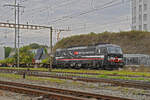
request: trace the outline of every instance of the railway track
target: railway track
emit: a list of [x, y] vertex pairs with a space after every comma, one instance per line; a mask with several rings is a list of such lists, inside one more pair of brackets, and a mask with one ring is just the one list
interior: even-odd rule
[[7, 73], [14, 73], [23, 75], [21, 74], [26, 73], [26, 75], [32, 76], [43, 77], [49, 77], [53, 78], [66, 79], [77, 81], [91, 82], [96, 83], [96, 82], [107, 83], [111, 84], [115, 86], [131, 87], [142, 89], [150, 89], [150, 84], [149, 82], [137, 81], [129, 80], [113, 79], [97, 78], [91, 78], [76, 76], [69, 76], [71, 75], [65, 76], [67, 75], [61, 74], [56, 75], [45, 73], [47, 74], [36, 71], [19, 70], [14, 70], [15, 69], [11, 70], [0, 70], [0, 72]]
[[131, 99], [124, 98], [118, 97], [110, 96], [98, 94], [94, 94], [85, 92], [76, 91], [61, 89], [56, 88], [46, 87], [35, 85], [25, 84], [21, 83], [9, 82], [4, 81], [0, 81], [0, 89], [20, 93], [31, 95], [38, 96], [43, 96], [43, 98], [39, 100], [44, 100], [44, 98], [46, 98], [50, 100], [133, 100]]
[[[65, 74], [73, 74], [77, 75], [75, 74], [88, 75], [103, 75], [114, 76], [118, 76], [131, 77], [141, 77], [150, 78], [150, 76], [144, 76], [140, 75], [142, 76], [136, 75], [132, 76], [134, 75], [125, 75], [111, 74], [107, 74], [93, 73], [88, 73], [87, 71], [87, 73], [73, 72], [64, 72], [56, 71], [52, 71], [52, 73]], [[11, 72], [14, 71], [14, 72], [18, 70], [16, 69], [1, 69], [0, 67], [0, 72], [3, 71]], [[49, 73], [51, 72], [46, 71], [32, 70], [30, 70], [31, 73], [36, 73], [37, 71], [37, 73], [42, 72], [45, 73], [43, 72], [47, 73], [45, 72]], [[21, 71], [26, 72], [27, 72], [27, 70], [21, 69]], [[19, 70], [20, 70], [20, 69], [19, 68]]]
[[[115, 76], [119, 76], [132, 77], [141, 77], [150, 78], [150, 76], [144, 76], [140, 75], [142, 76], [136, 75], [132, 76], [134, 75], [125, 75], [111, 74], [107, 74], [93, 73], [86, 73], [72, 72], [64, 72], [56, 71], [52, 71], [56, 73], [69, 74], [75, 74], [88, 75], [102, 75]], [[35, 69], [34, 71], [36, 71]]]

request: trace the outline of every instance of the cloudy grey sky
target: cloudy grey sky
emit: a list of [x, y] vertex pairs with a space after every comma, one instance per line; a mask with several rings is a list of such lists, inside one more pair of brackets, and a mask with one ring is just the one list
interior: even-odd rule
[[[56, 29], [66, 29], [68, 28], [68, 26], [71, 31], [67, 32], [61, 32], [60, 38], [61, 36], [61, 38], [73, 35], [86, 34], [92, 32], [101, 33], [99, 32], [109, 31], [114, 32], [123, 31], [127, 31], [131, 29], [131, 5], [130, 0], [17, 0], [18, 3], [25, 7], [25, 9], [21, 8], [20, 17], [20, 23], [27, 23], [31, 24], [40, 25], [52, 26]], [[21, 38], [21, 45], [25, 45], [31, 43], [37, 43], [49, 45], [49, 30], [47, 29], [44, 29], [40, 30], [35, 30], [37, 31], [29, 30], [21, 30], [20, 34]], [[14, 0], [0, 0], [0, 22], [14, 22], [14, 9], [11, 7], [4, 7], [5, 4], [14, 4]], [[5, 45], [14, 47], [14, 29], [12, 29], [0, 28], [0, 43], [2, 43]], [[56, 43], [56, 34], [59, 33], [54, 31], [53, 38], [54, 43]]]

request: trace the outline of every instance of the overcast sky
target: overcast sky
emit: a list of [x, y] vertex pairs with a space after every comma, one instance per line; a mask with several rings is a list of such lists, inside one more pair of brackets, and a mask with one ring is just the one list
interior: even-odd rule
[[[31, 24], [40, 25], [52, 26], [56, 29], [66, 29], [68, 28], [68, 26], [71, 31], [67, 32], [61, 32], [60, 38], [61, 38], [73, 35], [86, 34], [92, 32], [100, 33], [101, 32], [108, 31], [112, 32], [125, 31], [131, 30], [131, 5], [130, 0], [17, 0], [17, 4], [18, 3], [26, 8], [19, 8], [21, 9], [20, 16], [20, 23], [27, 23]], [[41, 30], [21, 30], [20, 33], [21, 41], [21, 45], [25, 45], [31, 43], [37, 43], [49, 45], [49, 30], [47, 29], [43, 29]], [[4, 7], [5, 4], [14, 4], [14, 0], [0, 0], [0, 22], [9, 22], [13, 23], [14, 21], [14, 11], [13, 7]], [[0, 28], [0, 42], [1, 44], [13, 47], [14, 45], [14, 29]], [[56, 37], [57, 31], [55, 32], [54, 30], [53, 35], [53, 40], [55, 44], [56, 42]]]

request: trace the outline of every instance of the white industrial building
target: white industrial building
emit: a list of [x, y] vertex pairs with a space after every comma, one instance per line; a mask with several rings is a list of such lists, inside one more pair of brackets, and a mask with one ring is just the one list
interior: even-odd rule
[[132, 0], [132, 30], [149, 31], [150, 31], [150, 0]]
[[4, 47], [0, 46], [0, 60], [6, 59], [5, 58], [5, 51]]

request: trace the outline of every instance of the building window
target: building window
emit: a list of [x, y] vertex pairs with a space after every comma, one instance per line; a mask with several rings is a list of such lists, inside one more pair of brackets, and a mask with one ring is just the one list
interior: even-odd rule
[[143, 16], [143, 20], [146, 21], [147, 21], [147, 14], [144, 14]]
[[143, 27], [146, 32], [147, 30], [147, 24], [144, 24], [144, 27]]
[[144, 11], [148, 10], [147, 9], [147, 4], [144, 4]]
[[139, 5], [139, 12], [142, 12], [142, 5]]
[[143, 3], [146, 4], [147, 4], [149, 0], [143, 0]]
[[136, 15], [136, 7], [134, 7], [134, 11], [133, 14]]
[[136, 26], [134, 26], [133, 25], [132, 30], [136, 30]]
[[140, 13], [139, 17], [139, 21], [142, 21], [142, 15]]
[[136, 23], [136, 17], [137, 16], [133, 17], [133, 23]]
[[139, 29], [141, 32], [142, 28], [142, 25], [139, 25]]

